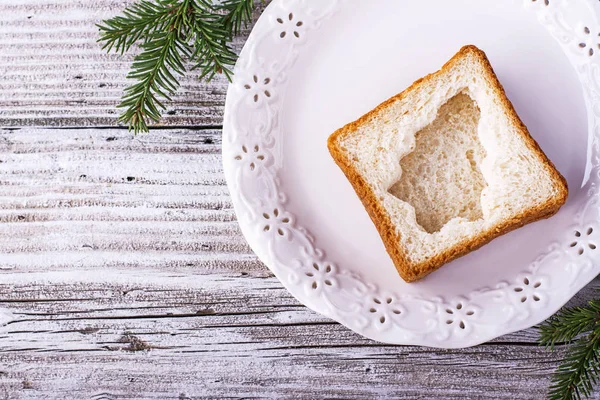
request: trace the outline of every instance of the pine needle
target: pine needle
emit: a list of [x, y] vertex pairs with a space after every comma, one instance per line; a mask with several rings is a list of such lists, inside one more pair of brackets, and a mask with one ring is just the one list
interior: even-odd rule
[[597, 384], [600, 371], [599, 357], [600, 333], [594, 333], [576, 341], [569, 349], [566, 358], [557, 369], [552, 379], [552, 384], [550, 387], [549, 398], [552, 400], [566, 400], [586, 398], [590, 396], [594, 389], [594, 385]]
[[561, 311], [549, 319], [545, 324], [540, 327], [541, 338], [539, 343], [551, 349], [556, 343], [573, 341], [577, 336], [594, 328], [600, 323], [600, 301], [590, 301], [586, 307], [567, 308]]
[[252, 19], [252, 12], [254, 8], [254, 0], [224, 0], [218, 7], [219, 10], [224, 12], [221, 22], [224, 28], [235, 35], [239, 33], [241, 29], [241, 26]]
[[590, 301], [587, 306], [565, 309], [554, 316], [540, 327], [540, 344], [552, 349], [557, 343], [565, 343], [570, 344], [566, 357], [554, 373], [548, 396], [553, 400], [566, 400], [587, 398], [592, 394], [600, 376], [600, 301]]
[[159, 122], [165, 108], [165, 101], [169, 101], [179, 88], [179, 79], [187, 73], [186, 65], [191, 64], [191, 69], [199, 69], [199, 78], [209, 81], [218, 74], [223, 74], [231, 81], [237, 56], [230, 46], [233, 36], [239, 32], [242, 26], [251, 21], [254, 4], [254, 0], [224, 0], [216, 5], [210, 0], [141, 0], [124, 10], [122, 15], [104, 21], [98, 25], [101, 33], [98, 40], [107, 52], [113, 51], [120, 54], [130, 51], [135, 44], [139, 45], [141, 52], [135, 56], [131, 69], [127, 77], [135, 82], [126, 88], [118, 108], [125, 109], [119, 118], [119, 122], [126, 123], [135, 133], [148, 132], [148, 122]]

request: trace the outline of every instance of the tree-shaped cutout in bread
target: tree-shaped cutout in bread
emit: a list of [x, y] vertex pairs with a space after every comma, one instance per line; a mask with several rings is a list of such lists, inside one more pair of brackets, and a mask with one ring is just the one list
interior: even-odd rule
[[419, 80], [406, 90], [386, 101], [358, 120], [347, 125], [330, 136], [328, 146], [333, 158], [348, 178], [374, 223], [400, 275], [407, 283], [419, 280], [443, 265], [484, 245], [497, 237], [531, 222], [554, 215], [566, 201], [568, 193], [567, 183], [530, 135], [508, 99], [485, 54], [475, 46], [465, 46], [439, 71]]

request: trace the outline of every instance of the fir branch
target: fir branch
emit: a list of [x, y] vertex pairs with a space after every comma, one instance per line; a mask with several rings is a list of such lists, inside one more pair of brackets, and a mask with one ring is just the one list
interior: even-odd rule
[[197, 15], [204, 14], [204, 18], [195, 18], [192, 24], [192, 28], [194, 32], [194, 51], [192, 55], [192, 59], [197, 61], [191, 69], [200, 69], [201, 72], [199, 78], [209, 81], [217, 74], [224, 73], [228, 80], [231, 80], [233, 74], [231, 68], [235, 63], [237, 56], [229, 46], [227, 42], [231, 40], [232, 36], [232, 31], [222, 24], [223, 17], [219, 14], [215, 13], [207, 13], [207, 10], [215, 11], [214, 7], [203, 0], [199, 0], [195, 6], [195, 12]]
[[570, 344], [565, 359], [556, 370], [553, 376], [549, 392], [549, 398], [553, 400], [566, 400], [586, 398], [590, 396], [600, 377], [600, 301], [592, 300], [584, 307], [568, 308], [559, 312], [540, 327], [540, 344], [552, 349], [558, 343], [565, 343]]
[[590, 301], [586, 307], [580, 307], [564, 309], [552, 317], [544, 324], [540, 328], [541, 337], [540, 342], [541, 345], [551, 348], [558, 342], [571, 342], [579, 335], [593, 329], [600, 324], [600, 301]]
[[129, 79], [137, 80], [138, 82], [126, 88], [122, 99], [118, 107], [126, 109], [118, 121], [128, 123], [131, 129], [136, 133], [148, 131], [147, 120], [159, 121], [161, 113], [158, 108], [165, 110], [165, 107], [159, 98], [170, 100], [170, 96], [178, 89], [179, 85], [176, 75], [181, 76], [186, 72], [183, 58], [190, 53], [186, 40], [186, 25], [190, 0], [179, 2], [175, 0], [164, 0], [159, 3], [169, 10], [168, 16], [156, 29], [147, 35], [142, 46], [142, 52], [134, 58], [132, 69], [128, 75]]
[[254, 0], [225, 0], [220, 4], [218, 5], [218, 9], [224, 13], [221, 22], [226, 29], [234, 34], [238, 34], [241, 30], [241, 26], [252, 20], [252, 12], [254, 8]]
[[124, 10], [123, 14], [97, 24], [101, 33], [98, 41], [107, 52], [114, 51], [122, 54], [130, 50], [134, 44], [139, 44], [142, 52], [135, 57], [128, 78], [137, 81], [126, 88], [119, 107], [125, 109], [118, 120], [127, 124], [135, 133], [148, 131], [148, 121], [158, 122], [165, 107], [164, 101], [170, 101], [171, 96], [179, 89], [179, 80], [186, 72], [185, 64], [192, 63], [192, 69], [198, 69], [200, 79], [211, 80], [217, 74], [223, 73], [227, 79], [231, 80], [237, 56], [230, 46], [234, 34], [238, 33], [242, 26], [251, 20], [254, 0], [224, 0], [215, 4], [210, 0], [141, 0]]
[[552, 384], [550, 387], [549, 398], [552, 400], [563, 400], [580, 399], [583, 397], [589, 397], [598, 381], [600, 374], [599, 350], [600, 344], [600, 332], [594, 332], [588, 336], [578, 339], [569, 349], [566, 357], [564, 361], [557, 369], [552, 379]]
[[119, 118], [120, 122], [128, 123], [130, 127], [136, 133], [148, 131], [146, 119], [158, 122], [161, 114], [159, 108], [164, 110], [165, 107], [158, 97], [171, 101], [170, 96], [179, 88], [179, 83], [171, 71], [172, 70], [179, 75], [183, 75], [185, 71], [182, 58], [182, 53], [189, 53], [189, 50], [184, 50], [187, 45], [180, 42], [176, 30], [168, 33], [157, 34], [154, 39], [143, 45], [143, 52], [134, 58], [133, 71], [128, 74], [128, 78], [137, 79], [138, 82], [126, 88], [122, 99], [118, 107], [126, 109]]
[[138, 3], [135, 3], [123, 11], [123, 16], [117, 16], [102, 23], [97, 25], [101, 32], [100, 38], [97, 40], [103, 43], [102, 49], [108, 52], [113, 50], [118, 53], [122, 54], [130, 49], [130, 47], [141, 39], [145, 39], [155, 31], [160, 31], [177, 5], [169, 4], [173, 2], [162, 0], [155, 2], [143, 0]]

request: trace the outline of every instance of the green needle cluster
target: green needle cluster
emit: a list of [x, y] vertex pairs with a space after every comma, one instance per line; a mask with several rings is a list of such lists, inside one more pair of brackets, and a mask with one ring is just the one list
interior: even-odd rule
[[570, 344], [565, 358], [554, 373], [548, 397], [553, 400], [565, 400], [586, 398], [590, 397], [600, 377], [600, 301], [590, 301], [587, 306], [565, 309], [554, 316], [541, 326], [540, 331], [541, 335], [540, 340], [541, 344], [551, 349], [557, 344]]
[[98, 24], [100, 31], [99, 41], [107, 52], [113, 51], [122, 54], [130, 50], [135, 43], [142, 49], [135, 57], [131, 69], [127, 77], [136, 81], [125, 89], [124, 94], [118, 107], [124, 109], [118, 121], [126, 124], [136, 133], [148, 131], [148, 125], [150, 121], [158, 122], [165, 108], [164, 101], [169, 101], [179, 87], [179, 79], [187, 72], [186, 65], [191, 70], [198, 69], [200, 78], [209, 81], [217, 74], [222, 73], [230, 80], [237, 56], [230, 46], [233, 36], [238, 33], [242, 26], [252, 19], [254, 0], [223, 0], [219, 2], [208, 0], [142, 0], [125, 9], [122, 14]]

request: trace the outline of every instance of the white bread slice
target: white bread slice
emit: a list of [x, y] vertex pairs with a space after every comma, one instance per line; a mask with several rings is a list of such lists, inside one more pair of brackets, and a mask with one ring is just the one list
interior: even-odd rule
[[568, 194], [567, 183], [532, 138], [508, 99], [485, 54], [475, 46], [465, 46], [439, 71], [416, 82], [408, 89], [383, 103], [358, 120], [345, 126], [330, 136], [328, 143], [330, 152], [355, 189], [376, 227], [399, 273], [406, 282], [415, 282], [445, 264], [478, 248], [497, 237], [526, 224], [555, 214], [566, 201]]

